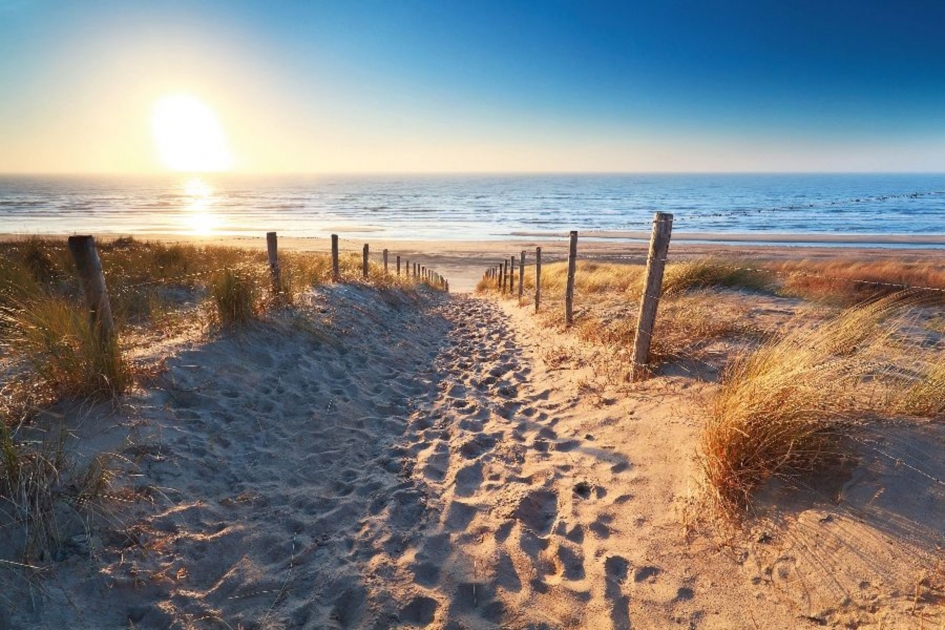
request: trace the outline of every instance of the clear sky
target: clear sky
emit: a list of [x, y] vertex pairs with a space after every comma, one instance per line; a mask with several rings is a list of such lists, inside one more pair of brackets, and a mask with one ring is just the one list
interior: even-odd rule
[[479, 0], [417, 2], [410, 0], [296, 2], [0, 0], [0, 172], [159, 172], [168, 168], [155, 137], [155, 109], [164, 96], [185, 94], [205, 105], [224, 136], [228, 158], [215, 161], [245, 172], [826, 171], [945, 171], [945, 2], [930, 0], [875, 2], [868, 0], [751, 0], [622, 2]]

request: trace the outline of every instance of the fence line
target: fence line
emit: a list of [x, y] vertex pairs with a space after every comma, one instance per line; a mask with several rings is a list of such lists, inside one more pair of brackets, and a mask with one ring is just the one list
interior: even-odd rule
[[[116, 338], [116, 331], [106, 279], [107, 275], [100, 258], [94, 237], [90, 235], [75, 235], [68, 238], [68, 246], [80, 283], [97, 343], [109, 344]], [[228, 271], [236, 271], [256, 267], [261, 270], [264, 266], [268, 268], [270, 280], [270, 293], [276, 299], [281, 299], [285, 289], [282, 274], [283, 270], [278, 252], [278, 236], [276, 232], [268, 232], [266, 236], [267, 248], [267, 262], [251, 261], [193, 273], [130, 284], [121, 284], [114, 288], [115, 294], [125, 294], [136, 289], [151, 286], [165, 286], [171, 283], [205, 277]], [[424, 266], [422, 274], [414, 274], [414, 281], [424, 283], [434, 288], [448, 292], [449, 281], [437, 272]], [[339, 254], [339, 237], [333, 234], [331, 238], [331, 275], [334, 282], [341, 282]], [[366, 279], [370, 276], [369, 244], [364, 244], [362, 252], [362, 277]], [[383, 251], [383, 277], [391, 276], [388, 264], [388, 249]], [[397, 256], [397, 275], [400, 275], [400, 256]]]
[[[658, 301], [662, 291], [662, 267], [669, 261], [668, 250], [673, 214], [656, 213], [653, 222], [649, 255], [644, 257], [630, 254], [600, 254], [582, 255], [582, 260], [615, 260], [619, 262], [645, 262], [647, 266], [644, 286], [641, 296], [631, 367], [633, 381], [645, 378], [649, 363], [649, 350], [652, 339]], [[936, 287], [820, 273], [799, 269], [787, 270], [723, 263], [728, 269], [784, 277], [810, 277], [894, 289], [905, 292], [930, 292], [945, 295], [945, 287]], [[535, 281], [535, 313], [539, 312], [541, 303], [541, 263], [568, 261], [568, 273], [564, 299], [565, 303], [564, 325], [569, 328], [574, 322], [574, 297], [577, 251], [577, 231], [571, 231], [568, 258], [541, 259], [541, 247], [536, 248]], [[493, 286], [500, 294], [513, 293], [515, 256], [510, 256], [497, 265], [486, 269], [483, 276], [486, 286]], [[519, 288], [519, 304], [522, 304], [524, 285], [524, 269], [525, 251], [520, 253]], [[686, 357], [700, 362], [713, 369], [717, 368], [693, 356]], [[665, 235], [658, 229], [662, 223], [667, 229]], [[894, 196], [883, 196], [874, 199], [885, 200]], [[898, 197], [915, 197], [918, 193]], [[936, 192], [927, 194], [945, 194]]]

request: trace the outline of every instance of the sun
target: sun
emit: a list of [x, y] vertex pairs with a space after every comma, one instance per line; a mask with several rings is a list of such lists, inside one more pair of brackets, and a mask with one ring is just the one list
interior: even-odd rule
[[201, 100], [185, 93], [162, 97], [155, 106], [152, 117], [152, 132], [160, 161], [166, 168], [181, 172], [216, 172], [230, 169], [233, 161], [229, 151], [223, 129], [215, 113]]

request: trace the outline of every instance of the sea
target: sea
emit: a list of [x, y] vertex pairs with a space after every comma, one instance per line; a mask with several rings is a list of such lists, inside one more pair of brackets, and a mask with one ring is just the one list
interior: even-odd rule
[[402, 240], [430, 239], [447, 241], [555, 237], [574, 229], [601, 235], [649, 231], [654, 211], [674, 214], [674, 231], [694, 235], [739, 235], [777, 242], [779, 235], [809, 236], [812, 242], [840, 236], [856, 237], [858, 243], [897, 246], [888, 236], [931, 237], [945, 235], [945, 174], [648, 174], [263, 176], [220, 175], [124, 176], [0, 176], [0, 233], [30, 235], [89, 233], [99, 235], [256, 237], [269, 230], [284, 236], [321, 238], [337, 232], [345, 237]]

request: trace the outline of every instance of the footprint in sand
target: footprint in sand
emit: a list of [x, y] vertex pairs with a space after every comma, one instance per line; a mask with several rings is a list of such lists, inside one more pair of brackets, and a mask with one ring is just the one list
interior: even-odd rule
[[473, 495], [483, 482], [483, 478], [482, 463], [478, 461], [459, 470], [456, 475], [455, 480], [455, 493], [457, 496], [468, 497]]
[[427, 626], [433, 622], [438, 608], [438, 603], [434, 599], [423, 596], [416, 596], [409, 603], [400, 610], [400, 621], [413, 625]]
[[529, 492], [522, 498], [513, 515], [524, 525], [539, 535], [546, 535], [550, 532], [558, 514], [558, 497], [554, 491], [540, 489]]

